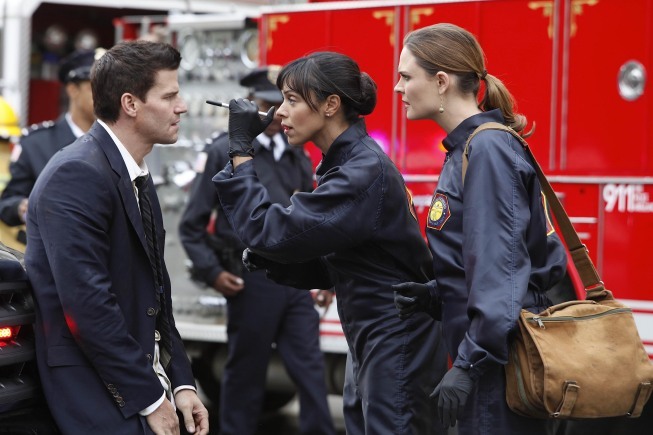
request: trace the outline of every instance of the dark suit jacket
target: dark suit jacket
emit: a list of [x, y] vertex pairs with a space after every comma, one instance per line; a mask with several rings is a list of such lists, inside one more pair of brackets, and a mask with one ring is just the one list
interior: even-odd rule
[[[145, 422], [138, 413], [161, 397], [163, 389], [152, 368], [151, 356], [154, 352], [155, 308], [154, 277], [148, 261], [143, 227], [133, 187], [119, 150], [103, 127], [96, 122], [89, 132], [54, 156], [41, 173], [30, 197], [27, 226], [28, 238], [26, 261], [27, 272], [34, 289], [37, 316], [36, 331], [37, 360], [45, 394], [55, 419], [64, 433], [122, 434], [147, 432]], [[193, 374], [178, 331], [173, 326], [173, 355], [166, 372], [175, 388], [181, 385], [194, 385]], [[151, 184], [150, 192], [160, 247], [164, 246], [164, 230], [159, 202]], [[164, 264], [165, 298], [171, 308], [170, 281]]]

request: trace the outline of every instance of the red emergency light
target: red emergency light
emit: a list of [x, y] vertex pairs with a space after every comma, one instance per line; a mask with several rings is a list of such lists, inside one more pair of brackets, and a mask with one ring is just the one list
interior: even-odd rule
[[6, 326], [4, 327], [0, 327], [0, 346], [3, 346], [5, 343], [10, 341], [14, 339], [17, 334], [18, 330], [18, 328], [16, 327]]

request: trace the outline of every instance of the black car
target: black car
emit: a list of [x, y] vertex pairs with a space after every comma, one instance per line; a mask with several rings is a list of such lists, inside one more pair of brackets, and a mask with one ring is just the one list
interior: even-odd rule
[[23, 254], [0, 243], [0, 434], [39, 434], [50, 435], [59, 433], [46, 405], [40, 386], [35, 358], [34, 334], [33, 330], [34, 312], [30, 284], [24, 269]]

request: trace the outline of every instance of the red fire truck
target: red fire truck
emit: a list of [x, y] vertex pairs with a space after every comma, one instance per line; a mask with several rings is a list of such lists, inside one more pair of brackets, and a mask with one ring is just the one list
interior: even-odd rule
[[[646, 76], [653, 70], [653, 0], [556, 0], [540, 1], [518, 0], [444, 1], [378, 1], [325, 3], [263, 8], [259, 23], [260, 59], [262, 63], [282, 64], [312, 51], [335, 50], [352, 56], [376, 81], [379, 91], [377, 108], [367, 121], [368, 130], [392, 158], [405, 176], [424, 225], [426, 215], [445, 155], [441, 142], [446, 134], [429, 122], [407, 122], [399, 97], [392, 92], [398, 77], [396, 69], [404, 35], [413, 29], [440, 22], [452, 22], [469, 30], [477, 36], [488, 59], [487, 70], [504, 81], [518, 102], [518, 110], [535, 123], [536, 130], [529, 143], [562, 202], [607, 287], [620, 299], [633, 308], [641, 337], [649, 354], [653, 357], [653, 293], [646, 288], [653, 279], [650, 251], [653, 234], [653, 92]], [[570, 270], [570, 283], [581, 298], [584, 292], [575, 273]]]
[[[536, 133], [528, 141], [554, 186], [606, 284], [621, 299], [634, 308], [640, 333], [649, 353], [653, 356], [653, 297], [647, 294], [642, 284], [652, 277], [653, 271], [646, 269], [645, 244], [653, 233], [653, 204], [648, 198], [653, 188], [653, 161], [648, 152], [653, 130], [646, 122], [653, 110], [651, 92], [645, 78], [653, 62], [653, 0], [632, 0], [626, 9], [619, 0], [558, 0], [552, 1], [503, 0], [310, 2], [302, 4], [265, 6], [247, 18], [221, 15], [180, 16], [168, 18], [169, 37], [185, 58], [182, 87], [190, 100], [188, 128], [181, 135], [192, 143], [197, 130], [226, 117], [226, 113], [201, 104], [207, 97], [221, 100], [242, 96], [243, 90], [234, 85], [235, 80], [218, 74], [221, 66], [237, 72], [254, 64], [282, 64], [314, 50], [336, 50], [352, 56], [375, 80], [380, 91], [377, 108], [367, 121], [368, 129], [405, 175], [423, 225], [444, 158], [443, 132], [428, 122], [406, 122], [400, 98], [392, 92], [398, 77], [396, 71], [403, 37], [410, 30], [438, 22], [453, 22], [476, 33], [489, 58], [488, 70], [506, 83], [519, 103], [519, 109], [536, 124]], [[213, 294], [179, 290], [189, 283], [179, 270], [175, 306], [177, 324], [195, 364], [196, 373], [200, 381], [216, 393], [226, 353], [226, 341], [224, 299]], [[321, 326], [321, 345], [326, 358], [328, 384], [332, 393], [341, 393], [347, 347], [334, 307], [325, 312]], [[272, 408], [292, 396], [292, 386], [277, 363], [272, 363], [268, 379]], [[573, 268], [555, 295], [560, 298], [584, 297], [580, 283]], [[623, 125], [618, 134], [629, 144], [627, 156], [616, 149], [617, 130], [595, 120], [600, 113], [610, 110], [610, 125]], [[618, 37], [602, 30], [606, 23], [620, 23]], [[317, 165], [321, 157], [316, 148], [308, 146]], [[216, 61], [216, 53], [231, 54]], [[165, 200], [167, 186], [158, 190]], [[253, 44], [252, 33], [257, 33], [258, 44]], [[167, 257], [167, 265], [174, 268], [174, 262]]]
[[[224, 299], [204, 291], [191, 288], [175, 233], [192, 160], [211, 131], [226, 126], [226, 113], [202, 103], [206, 99], [222, 100], [244, 95], [237, 85], [237, 74], [257, 64], [284, 64], [299, 56], [318, 50], [336, 50], [352, 56], [379, 86], [377, 109], [367, 119], [367, 128], [401, 170], [411, 190], [423, 227], [445, 154], [441, 142], [446, 134], [428, 121], [406, 121], [400, 98], [392, 92], [398, 77], [396, 69], [404, 35], [412, 29], [439, 22], [451, 22], [471, 30], [478, 38], [487, 55], [487, 70], [504, 81], [519, 103], [518, 109], [536, 124], [536, 133], [528, 140], [537, 158], [555, 188], [608, 289], [634, 309], [640, 335], [649, 354], [653, 357], [653, 295], [644, 284], [653, 281], [653, 267], [649, 267], [648, 244], [653, 238], [653, 130], [653, 95], [648, 75], [653, 67], [653, 0], [397, 0], [321, 2], [251, 6], [281, 2], [250, 0], [246, 9], [209, 14], [185, 14], [127, 17], [114, 21], [117, 40], [136, 37], [157, 21], [167, 24], [166, 38], [180, 49], [184, 58], [180, 80], [189, 108], [177, 146], [161, 148], [151, 166], [162, 174], [158, 189], [168, 230], [165, 259], [172, 276], [177, 324], [193, 360], [195, 372], [206, 391], [216, 397], [226, 350]], [[330, 392], [341, 393], [347, 347], [333, 306], [323, 315], [320, 341], [327, 360]], [[292, 393], [279, 364], [272, 364], [269, 372], [270, 407], [285, 403]], [[574, 269], [560, 290], [562, 297], [584, 296]], [[318, 150], [308, 145], [316, 164], [321, 159]], [[51, 3], [92, 3], [96, 2], [59, 0]], [[131, 7], [142, 7], [143, 1], [136, 1]], [[28, 111], [20, 109], [24, 120]]]
[[[423, 121], [407, 122], [399, 96], [392, 92], [398, 77], [396, 70], [404, 36], [411, 30], [439, 22], [451, 22], [468, 29], [476, 35], [488, 56], [487, 70], [505, 82], [519, 104], [518, 109], [534, 123], [537, 132], [528, 140], [537, 158], [554, 187], [607, 287], [620, 299], [633, 308], [640, 335], [649, 354], [653, 359], [653, 294], [644, 286], [653, 279], [653, 268], [649, 267], [648, 244], [653, 238], [653, 154], [653, 122], [653, 95], [647, 77], [653, 66], [653, 0], [585, 0], [423, 0], [387, 1], [311, 2], [303, 4], [264, 6], [255, 18], [258, 34], [258, 61], [262, 64], [282, 64], [313, 51], [332, 50], [351, 55], [378, 84], [379, 99], [374, 113], [367, 118], [367, 128], [401, 170], [411, 190], [423, 228], [445, 154], [441, 141], [446, 135], [432, 123]], [[327, 358], [331, 386], [341, 385], [345, 345], [337, 316], [332, 308], [322, 321], [322, 346]], [[216, 326], [182, 321], [180, 328], [189, 341], [205, 347]], [[560, 298], [584, 297], [584, 290], [573, 267], [555, 295]], [[321, 157], [316, 147], [307, 146], [316, 164]], [[218, 375], [216, 360], [204, 362]], [[192, 19], [186, 21], [187, 31], [194, 25]], [[183, 51], [185, 41], [176, 39]]]

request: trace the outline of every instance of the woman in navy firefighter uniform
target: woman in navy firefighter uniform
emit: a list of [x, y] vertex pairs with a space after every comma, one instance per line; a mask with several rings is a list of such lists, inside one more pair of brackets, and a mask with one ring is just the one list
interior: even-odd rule
[[277, 111], [291, 145], [311, 141], [324, 153], [323, 159], [317, 170], [318, 186], [312, 193], [295, 193], [288, 208], [272, 203], [268, 193], [257, 177], [252, 159], [251, 138], [259, 133], [272, 118], [274, 109], [262, 120], [254, 103], [242, 99], [231, 101], [229, 125], [231, 163], [214, 177], [221, 205], [235, 232], [252, 251], [246, 261], [268, 269], [271, 277], [301, 288], [335, 288], [339, 314], [350, 351], [343, 399], [346, 430], [349, 435], [376, 434], [414, 435], [446, 433], [437, 423], [435, 406], [427, 396], [447, 369], [439, 323], [423, 312], [403, 322], [397, 315], [391, 285], [406, 281], [426, 282], [432, 278], [431, 256], [422, 236], [401, 174], [376, 142], [368, 136], [362, 116], [371, 113], [376, 103], [376, 85], [352, 59], [338, 53], [320, 52], [293, 61], [282, 69], [276, 82], [284, 94], [284, 101]]
[[[219, 422], [221, 435], [250, 435], [256, 433], [264, 399], [266, 376], [274, 343], [288, 373], [298, 389], [300, 433], [306, 435], [333, 435], [335, 430], [328, 407], [324, 368], [324, 356], [320, 350], [319, 335], [319, 315], [309, 292], [278, 284], [266, 278], [264, 271], [249, 272], [244, 269], [241, 258], [245, 246], [233, 231], [219, 205], [212, 177], [228, 163], [229, 138], [224, 132], [213, 139], [206, 147], [206, 163], [194, 182], [179, 228], [180, 239], [193, 266], [193, 276], [227, 297], [228, 353], [221, 384]], [[281, 132], [280, 120], [276, 119], [253, 142], [256, 158], [253, 165], [272, 201], [287, 206], [293, 193], [297, 191], [309, 192], [313, 189], [313, 165], [301, 147], [290, 146]], [[250, 96], [266, 109], [284, 100], [274, 81], [270, 81], [272, 67], [261, 67], [252, 71], [241, 79], [240, 84], [251, 88]], [[211, 235], [207, 230], [213, 211], [217, 213]]]
[[[445, 426], [459, 424], [458, 434], [546, 434], [548, 422], [519, 416], [506, 407], [503, 366], [507, 361], [509, 340], [522, 307], [537, 312], [551, 304], [544, 293], [564, 276], [566, 265], [566, 253], [549, 220], [536, 173], [520, 142], [507, 132], [492, 130], [483, 131], [473, 138], [469, 147], [469, 164], [464, 182], [462, 172], [462, 154], [468, 137], [481, 124], [491, 121], [502, 123], [522, 133], [527, 119], [513, 112], [513, 100], [504, 85], [485, 70], [483, 52], [474, 37], [464, 29], [448, 24], [439, 24], [414, 31], [406, 36], [398, 67], [400, 78], [394, 90], [402, 96], [408, 120], [432, 119], [448, 133], [443, 142], [447, 153], [428, 216], [426, 233], [434, 261], [435, 280], [428, 284], [406, 283], [395, 286], [397, 306], [404, 315], [429, 309], [441, 301], [443, 332], [453, 365], [431, 396], [438, 401], [438, 411]], [[476, 98], [482, 81], [486, 89], [480, 104]]]

